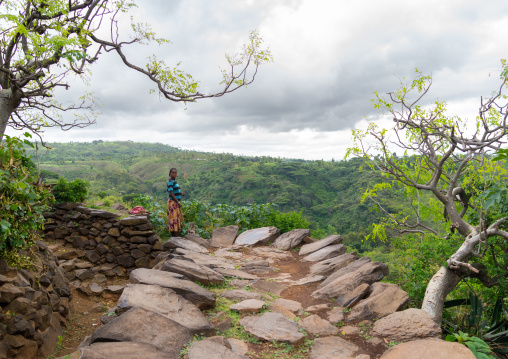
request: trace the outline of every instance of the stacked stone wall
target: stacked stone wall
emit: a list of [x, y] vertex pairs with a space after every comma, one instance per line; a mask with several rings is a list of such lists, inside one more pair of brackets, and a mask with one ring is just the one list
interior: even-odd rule
[[75, 256], [82, 257], [95, 265], [107, 266], [119, 276], [127, 274], [135, 268], [150, 268], [154, 266], [156, 256], [164, 250], [163, 245], [146, 215], [139, 215], [122, 218], [117, 214], [107, 211], [88, 208], [76, 203], [61, 203], [55, 205], [51, 211], [44, 213], [45, 221], [44, 237], [46, 241], [64, 241], [65, 246], [74, 248], [78, 251]]
[[0, 321], [4, 325], [0, 325], [0, 358], [45, 358], [49, 355], [53, 354], [58, 342], [58, 336], [62, 335], [62, 331], [70, 317], [70, 308], [71, 292], [68, 281], [63, 270], [58, 265], [58, 259], [44, 242], [38, 242], [28, 252], [33, 259], [34, 270], [18, 269], [9, 266], [5, 260], [0, 259]]

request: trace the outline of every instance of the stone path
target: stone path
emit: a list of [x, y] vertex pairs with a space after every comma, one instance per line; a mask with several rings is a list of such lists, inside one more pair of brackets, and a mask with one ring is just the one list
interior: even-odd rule
[[[280, 235], [278, 229], [270, 227], [243, 232], [233, 243], [237, 230], [231, 226], [213, 233], [217, 237], [207, 241], [192, 234], [187, 238], [173, 238], [164, 245], [167, 252], [159, 256], [153, 269], [136, 269], [131, 272], [129, 281], [108, 321], [83, 342], [78, 350], [67, 358], [172, 358], [185, 357], [189, 359], [242, 358], [262, 358], [270, 350], [287, 344], [288, 355], [283, 357], [312, 358], [373, 359], [383, 357], [388, 343], [440, 336], [440, 328], [417, 309], [398, 312], [408, 301], [408, 295], [394, 284], [379, 282], [389, 273], [386, 264], [359, 257], [354, 253], [346, 253], [341, 237], [334, 235], [318, 241], [308, 237], [308, 230], [296, 230]], [[397, 358], [391, 350], [390, 358]], [[446, 343], [442, 350], [446, 354]]]

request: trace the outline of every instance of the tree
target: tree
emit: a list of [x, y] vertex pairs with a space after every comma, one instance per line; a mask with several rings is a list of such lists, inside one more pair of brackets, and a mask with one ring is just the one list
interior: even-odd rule
[[[500, 166], [492, 163], [488, 154], [498, 150], [506, 137], [507, 131], [508, 103], [503, 91], [507, 85], [508, 69], [507, 62], [502, 60], [501, 87], [490, 98], [481, 100], [478, 116], [468, 130], [468, 121], [455, 116], [446, 116], [446, 102], [437, 102], [424, 106], [420, 104], [432, 85], [432, 78], [418, 73], [418, 77], [408, 85], [402, 85], [401, 90], [389, 93], [386, 99], [376, 93], [373, 106], [393, 118], [394, 126], [389, 130], [379, 128], [375, 123], [370, 123], [367, 130], [353, 130], [355, 146], [348, 150], [348, 154], [365, 158], [370, 166], [398, 185], [403, 187], [412, 200], [409, 207], [412, 212], [393, 213], [385, 209], [378, 197], [378, 192], [391, 184], [380, 184], [366, 191], [365, 197], [370, 198], [386, 214], [386, 223], [375, 227], [375, 234], [384, 237], [386, 226], [397, 226], [402, 233], [422, 234], [430, 232], [446, 240], [453, 235], [463, 237], [463, 242], [447, 260], [447, 266], [442, 266], [428, 284], [422, 306], [436, 322], [441, 323], [444, 302], [447, 296], [465, 276], [476, 277], [488, 286], [499, 284], [498, 279], [490, 277], [480, 261], [488, 255], [495, 255], [491, 243], [494, 238], [508, 239], [508, 232], [504, 227], [507, 217], [501, 216], [493, 218], [486, 205], [485, 190], [501, 180], [504, 169]], [[439, 204], [440, 216], [448, 231], [446, 236], [435, 225], [425, 221], [423, 217], [428, 208], [422, 208], [424, 192], [431, 193], [430, 199]], [[394, 153], [395, 148], [404, 151], [405, 156], [397, 157]], [[474, 258], [477, 263], [470, 263]]]
[[[57, 87], [69, 88], [68, 75], [74, 73], [83, 76], [87, 73], [89, 65], [97, 61], [103, 52], [116, 52], [127, 67], [144, 75], [153, 83], [160, 96], [175, 102], [190, 102], [205, 98], [218, 97], [236, 90], [253, 82], [259, 65], [272, 60], [270, 51], [261, 48], [262, 39], [256, 31], [251, 32], [248, 43], [239, 54], [226, 56], [230, 68], [223, 71], [222, 89], [215, 93], [203, 94], [198, 91], [198, 82], [176, 66], [172, 68], [167, 66], [164, 61], [152, 56], [144, 67], [133, 64], [124, 53], [124, 46], [154, 42], [160, 45], [170, 42], [166, 39], [158, 38], [148, 25], [132, 23], [133, 39], [120, 39], [125, 35], [119, 33], [119, 17], [136, 6], [133, 0], [2, 0], [0, 4], [0, 87], [0, 141], [4, 134], [7, 125], [16, 129], [27, 129], [39, 135], [44, 127], [56, 127], [66, 130], [75, 127], [83, 127], [95, 122], [93, 112], [87, 111], [78, 116], [73, 122], [65, 122], [61, 117], [61, 111], [68, 111], [95, 108], [93, 97], [88, 94], [84, 95], [80, 104], [64, 107], [52, 98]], [[108, 34], [109, 38], [101, 38], [102, 34]]]

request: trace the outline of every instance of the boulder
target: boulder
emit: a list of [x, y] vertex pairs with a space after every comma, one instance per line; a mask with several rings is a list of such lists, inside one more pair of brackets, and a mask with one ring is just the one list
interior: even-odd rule
[[265, 274], [276, 270], [276, 268], [275, 267], [271, 267], [268, 261], [260, 260], [256, 261], [250, 261], [246, 263], [245, 263], [239, 268], [243, 271], [247, 272], [251, 274]]
[[252, 274], [242, 271], [234, 269], [214, 268], [215, 271], [221, 274], [226, 277], [236, 278], [243, 279], [251, 280], [255, 280], [259, 279], [259, 277], [253, 274]]
[[339, 278], [324, 287], [320, 288], [312, 293], [311, 296], [315, 298], [325, 299], [336, 298], [341, 301], [344, 298], [348, 298], [348, 294], [357, 287], [365, 283], [369, 285], [382, 279], [388, 274], [388, 268], [386, 264], [379, 262], [372, 262], [364, 265], [354, 271]]
[[326, 279], [326, 277], [321, 275], [315, 275], [313, 276], [308, 276], [300, 279], [290, 284], [290, 286], [297, 286], [306, 285], [322, 281]]
[[[319, 338], [315, 339], [312, 346], [310, 350], [310, 359], [355, 359], [355, 354], [360, 348], [356, 345], [336, 336], [328, 336], [330, 337]], [[407, 357], [404, 359], [408, 359], [412, 357]]]
[[255, 299], [248, 299], [241, 302], [234, 304], [230, 306], [230, 310], [236, 311], [242, 314], [253, 313], [259, 313], [263, 308], [265, 304], [265, 302], [261, 300]]
[[190, 261], [173, 258], [169, 260], [165, 261], [161, 267], [161, 270], [165, 271], [178, 273], [183, 275], [193, 281], [195, 281], [205, 285], [212, 284], [220, 284], [224, 282], [224, 277], [219, 273], [206, 266], [202, 266]]
[[400, 309], [406, 304], [409, 299], [408, 294], [396, 285], [391, 283], [383, 283], [379, 282], [371, 285], [371, 289], [367, 298], [360, 301], [357, 305], [353, 307], [350, 313], [347, 314], [346, 322], [369, 319], [367, 320], [379, 319], [391, 314]]
[[248, 357], [243, 355], [238, 354], [232, 351], [230, 344], [230, 348], [214, 340], [205, 339], [200, 341], [194, 342], [190, 348], [187, 357], [189, 359], [248, 359]]
[[274, 227], [264, 227], [260, 228], [248, 230], [239, 235], [235, 240], [235, 244], [244, 246], [265, 245], [273, 241], [278, 237], [280, 232], [278, 228]]
[[175, 357], [159, 350], [154, 346], [146, 343], [130, 342], [98, 342], [89, 346], [83, 347], [69, 357], [69, 359], [102, 359], [106, 358], [111, 359], [139, 358], [148, 359], [173, 359]]
[[433, 321], [430, 315], [421, 309], [411, 308], [400, 312], [396, 312], [376, 321], [373, 326], [372, 335], [382, 337], [390, 342], [395, 341], [400, 342], [432, 337], [439, 338], [442, 331], [439, 325]]
[[107, 324], [97, 329], [91, 336], [88, 342], [92, 344], [96, 342], [135, 342], [149, 344], [153, 346], [158, 350], [162, 351], [168, 354], [173, 358], [177, 358], [183, 346], [190, 342], [193, 337], [192, 331], [177, 322], [152, 311], [137, 307], [130, 310], [116, 318]]
[[299, 326], [314, 335], [324, 336], [333, 335], [339, 335], [339, 329], [328, 321], [323, 319], [319, 315], [315, 314], [305, 318], [298, 323]]
[[346, 293], [341, 296], [336, 298], [336, 302], [342, 306], [349, 309], [355, 305], [362, 299], [367, 296], [370, 291], [370, 284], [364, 283], [358, 286], [351, 291]]
[[281, 235], [275, 240], [272, 246], [281, 250], [288, 250], [297, 246], [301, 244], [304, 238], [310, 235], [310, 229], [294, 229]]
[[190, 251], [186, 251], [183, 253], [183, 257], [192, 261], [197, 264], [209, 267], [213, 269], [218, 268], [231, 269], [235, 269], [235, 263], [227, 259], [213, 256], [206, 254], [198, 253]]
[[310, 269], [309, 275], [317, 275], [328, 276], [334, 272], [346, 266], [358, 258], [357, 253], [346, 253], [335, 257], [326, 259], [317, 263], [312, 265]]
[[129, 279], [130, 283], [137, 284], [151, 284], [170, 289], [187, 300], [195, 305], [200, 309], [207, 309], [213, 307], [216, 301], [216, 295], [208, 290], [191, 281], [179, 279], [175, 278], [173, 274], [169, 272], [161, 271], [150, 269], [139, 268], [131, 272]]
[[412, 341], [405, 343], [399, 344], [391, 348], [382, 355], [381, 359], [405, 359], [409, 358], [420, 359], [476, 359], [475, 355], [464, 345], [454, 342], [449, 342], [438, 339], [422, 339], [420, 340]]
[[337, 270], [327, 277], [328, 278], [319, 285], [319, 289], [329, 284], [335, 280], [341, 277], [354, 271], [364, 265], [372, 261], [369, 257], [363, 257], [359, 259], [351, 262], [347, 265]]
[[259, 339], [270, 341], [276, 340], [282, 342], [296, 344], [302, 342], [305, 337], [298, 329], [298, 325], [293, 321], [288, 319], [283, 315], [279, 313], [275, 313], [267, 312], [260, 316], [248, 316], [241, 319], [240, 324], [244, 327], [245, 331], [253, 335]]
[[208, 253], [208, 250], [204, 247], [191, 241], [181, 237], [170, 237], [164, 244], [164, 250], [168, 250], [172, 249], [181, 248], [191, 251], [199, 253]]
[[301, 261], [314, 262], [318, 262], [327, 259], [336, 257], [341, 255], [345, 253], [347, 249], [345, 245], [341, 244], [337, 244], [333, 245], [330, 245], [320, 249], [304, 257]]
[[251, 254], [262, 257], [268, 259], [268, 263], [271, 263], [270, 260], [291, 260], [294, 258], [291, 254], [277, 248], [271, 247], [256, 247], [251, 250]]
[[221, 247], [227, 247], [233, 244], [239, 231], [239, 227], [235, 225], [230, 225], [230, 226], [218, 228], [214, 229], [212, 233], [212, 237], [210, 245], [212, 247], [220, 248]]
[[124, 289], [117, 303], [118, 311], [125, 311], [137, 307], [152, 311], [158, 314], [170, 319], [187, 328], [194, 334], [198, 335], [211, 334], [215, 333], [213, 327], [200, 310], [193, 304], [183, 298], [170, 289], [157, 286], [158, 285], [128, 284]]
[[315, 242], [307, 244], [301, 247], [299, 254], [301, 256], [307, 255], [323, 248], [332, 244], [338, 244], [342, 242], [342, 237], [339, 235], [330, 235], [330, 236]]

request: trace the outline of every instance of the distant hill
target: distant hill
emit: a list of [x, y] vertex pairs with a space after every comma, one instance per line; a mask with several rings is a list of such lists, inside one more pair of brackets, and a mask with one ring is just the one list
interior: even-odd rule
[[137, 193], [149, 194], [162, 201], [167, 198], [165, 189], [169, 168], [176, 167], [179, 172], [178, 181], [187, 195], [185, 199], [196, 199], [214, 204], [219, 203], [242, 205], [249, 203], [275, 203], [281, 211], [301, 211], [310, 222], [313, 229], [321, 228], [327, 233], [336, 232], [350, 237], [349, 241], [360, 243], [368, 227], [378, 219], [379, 213], [370, 211], [368, 205], [359, 203], [365, 187], [382, 180], [365, 166], [362, 171], [363, 159], [335, 162], [294, 160], [269, 157], [252, 157], [182, 150], [168, 145], [148, 143], [95, 141], [90, 143], [48, 143], [50, 150], [44, 149], [39, 151], [39, 159], [42, 169], [47, 177], [59, 175], [69, 179], [80, 178], [90, 182], [92, 196], [114, 195], [126, 199]]

